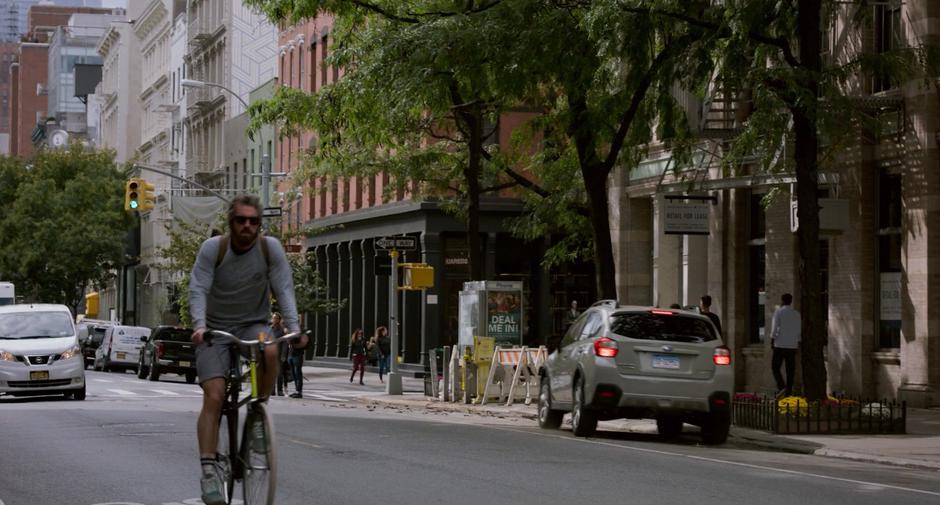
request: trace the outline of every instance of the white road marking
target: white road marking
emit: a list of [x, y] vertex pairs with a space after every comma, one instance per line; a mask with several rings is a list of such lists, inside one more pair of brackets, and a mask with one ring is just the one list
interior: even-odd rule
[[108, 391], [110, 391], [119, 395], [124, 396], [136, 396], [138, 393], [121, 389], [108, 389]]
[[180, 396], [180, 393], [174, 392], [174, 391], [159, 389], [151, 389], [151, 391], [169, 396]]
[[600, 445], [627, 450], [673, 456], [736, 466], [779, 473], [848, 483], [866, 486], [872, 486], [940, 497], [940, 492], [936, 492], [881, 483], [857, 480], [799, 471], [732, 461], [686, 454], [675, 452], [643, 448], [590, 439], [575, 438], [547, 433], [542, 433], [507, 427], [489, 426], [494, 429], [541, 436], [576, 442]]
[[320, 394], [310, 394], [305, 396], [305, 398], [313, 398], [322, 400], [327, 401], [344, 401], [349, 399], [338, 398]]
[[91, 380], [95, 382], [109, 383], [111, 383], [115, 381], [113, 381], [109, 379], [105, 379], [95, 378]]

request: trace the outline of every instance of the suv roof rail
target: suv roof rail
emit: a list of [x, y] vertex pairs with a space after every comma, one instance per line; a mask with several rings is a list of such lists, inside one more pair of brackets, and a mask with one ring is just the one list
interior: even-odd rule
[[615, 308], [619, 305], [618, 301], [614, 299], [604, 299], [593, 303], [590, 307], [603, 306], [613, 307]]

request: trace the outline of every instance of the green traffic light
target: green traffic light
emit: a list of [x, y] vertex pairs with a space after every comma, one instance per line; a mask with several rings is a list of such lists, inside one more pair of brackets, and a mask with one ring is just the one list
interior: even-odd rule
[[132, 200], [129, 204], [129, 206], [133, 209], [137, 209], [139, 205], [137, 201], [136, 200]]

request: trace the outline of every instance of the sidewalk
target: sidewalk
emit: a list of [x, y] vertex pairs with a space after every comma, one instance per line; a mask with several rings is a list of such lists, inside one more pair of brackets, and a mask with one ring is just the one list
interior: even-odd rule
[[[740, 445], [755, 446], [767, 449], [886, 464], [940, 470], [940, 408], [926, 409], [908, 408], [907, 433], [903, 435], [780, 435], [732, 426], [729, 442]], [[527, 406], [518, 402], [510, 406], [502, 404], [473, 405], [445, 402], [424, 395], [424, 381], [409, 374], [403, 374], [403, 396], [387, 396], [373, 373], [367, 373], [367, 383], [373, 383], [356, 401], [364, 404], [394, 406], [431, 412], [451, 412], [498, 418], [514, 418], [535, 421], [537, 392], [532, 393], [533, 403]], [[303, 372], [310, 380], [322, 383], [348, 384], [349, 368], [314, 366], [314, 362], [307, 362]], [[656, 433], [655, 422], [646, 420], [617, 421], [617, 429], [637, 433]]]

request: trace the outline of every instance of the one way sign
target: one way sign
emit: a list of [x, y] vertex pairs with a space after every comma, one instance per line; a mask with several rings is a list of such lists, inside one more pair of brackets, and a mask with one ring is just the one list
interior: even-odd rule
[[406, 237], [384, 237], [375, 240], [375, 248], [382, 250], [417, 250], [417, 241], [415, 237]]

